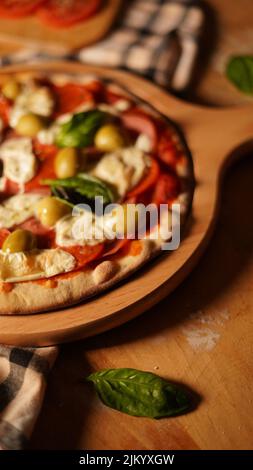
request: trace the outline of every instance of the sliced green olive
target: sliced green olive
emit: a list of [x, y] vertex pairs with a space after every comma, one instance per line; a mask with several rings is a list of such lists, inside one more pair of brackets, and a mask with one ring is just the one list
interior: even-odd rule
[[35, 137], [38, 133], [41, 130], [45, 127], [43, 119], [36, 115], [32, 113], [21, 116], [21, 117], [18, 122], [15, 129], [19, 135], [30, 137]]
[[68, 147], [60, 150], [59, 151], [56, 156], [54, 164], [56, 176], [59, 178], [66, 178], [75, 176], [79, 168], [79, 155], [77, 149]]
[[14, 100], [16, 99], [20, 92], [20, 85], [16, 80], [12, 79], [10, 79], [3, 85], [2, 89], [2, 93], [7, 99]]
[[5, 240], [2, 247], [2, 250], [7, 253], [11, 253], [31, 251], [37, 247], [37, 241], [35, 235], [31, 232], [27, 230], [20, 229], [16, 229], [18, 230], [13, 231]]
[[122, 133], [118, 127], [112, 124], [108, 124], [106, 125], [101, 127], [98, 131], [95, 136], [95, 146], [100, 150], [104, 152], [110, 152], [116, 150], [116, 149], [124, 147], [125, 143], [125, 139]]
[[36, 207], [36, 214], [38, 218], [43, 225], [48, 227], [52, 227], [56, 224], [58, 220], [72, 212], [72, 207], [60, 200], [55, 197], [48, 196], [39, 201]]

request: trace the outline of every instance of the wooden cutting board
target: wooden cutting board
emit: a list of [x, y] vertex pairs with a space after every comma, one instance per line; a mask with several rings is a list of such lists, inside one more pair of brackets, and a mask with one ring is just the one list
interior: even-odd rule
[[[252, 398], [253, 344], [253, 247], [252, 243], [253, 223], [252, 212], [253, 190], [252, 180], [253, 168], [253, 152], [229, 170], [222, 186], [220, 210], [215, 232], [207, 251], [186, 281], [173, 293], [142, 316], [117, 329], [72, 345], [62, 346], [60, 356], [51, 374], [43, 407], [30, 444], [30, 449], [122, 449], [182, 449], [253, 449], [253, 402]], [[194, 412], [173, 419], [155, 420], [132, 418], [102, 406], [91, 389], [83, 384], [82, 378], [91, 372], [107, 367], [134, 367], [155, 372], [164, 377], [185, 383], [199, 394], [200, 402]], [[224, 65], [231, 54], [244, 52], [252, 54], [252, 26], [253, 0], [207, 0], [209, 29], [203, 42], [202, 70], [187, 96], [209, 104], [224, 105], [241, 104], [246, 99], [224, 79]], [[208, 60], [210, 52], [208, 46], [209, 42], [215, 43], [212, 60]]]
[[40, 20], [35, 17], [29, 17], [21, 19], [0, 19], [0, 42], [9, 45], [32, 47], [38, 48], [43, 51], [50, 53], [67, 53], [75, 49], [86, 46], [100, 40], [110, 29], [118, 13], [122, 0], [105, 0], [102, 9], [96, 15], [84, 22], [72, 27], [65, 29], [60, 29], [52, 28], [43, 24]]
[[[230, 162], [241, 155], [252, 146], [253, 112], [251, 105], [225, 110], [216, 110], [190, 105], [176, 99], [152, 84], [140, 78], [121, 72], [77, 64], [57, 63], [25, 67], [21, 69], [59, 70], [74, 73], [93, 73], [114, 79], [125, 86], [142, 99], [150, 103], [162, 113], [175, 120], [182, 128], [193, 155], [197, 184], [194, 197], [193, 212], [186, 235], [178, 250], [162, 256], [130, 278], [127, 283], [122, 284], [105, 294], [78, 306], [59, 311], [39, 315], [0, 317], [0, 342], [21, 345], [45, 345], [59, 343], [91, 336], [119, 325], [133, 318], [149, 308], [166, 296], [188, 275], [199, 259], [211, 237], [218, 213], [220, 189], [224, 172]], [[20, 67], [11, 67], [6, 71], [20, 71]]]

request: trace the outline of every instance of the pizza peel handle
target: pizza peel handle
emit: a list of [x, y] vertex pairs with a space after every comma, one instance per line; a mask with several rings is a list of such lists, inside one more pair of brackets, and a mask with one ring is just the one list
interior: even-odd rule
[[94, 335], [117, 326], [135, 317], [149, 308], [166, 296], [188, 275], [196, 264], [207, 245], [218, 217], [219, 198], [224, 171], [228, 164], [251, 148], [253, 149], [253, 106], [217, 110], [195, 106], [176, 99], [152, 84], [140, 78], [125, 73], [97, 67], [60, 62], [21, 67], [12, 67], [7, 69], [7, 73], [12, 72], [36, 71], [45, 72], [54, 71], [62, 73], [81, 74], [96, 74], [116, 81], [127, 88], [138, 97], [145, 100], [162, 113], [177, 122], [184, 134], [193, 157], [196, 181], [193, 205], [193, 217], [186, 235], [178, 250], [161, 256], [131, 277], [127, 281], [102, 295], [82, 304], [52, 312], [33, 315], [9, 316], [0, 316], [0, 343], [28, 346], [42, 346], [75, 340]]

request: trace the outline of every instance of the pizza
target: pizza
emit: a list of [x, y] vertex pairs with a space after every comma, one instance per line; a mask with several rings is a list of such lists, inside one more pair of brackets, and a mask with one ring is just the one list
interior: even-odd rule
[[[1, 78], [0, 93], [0, 314], [27, 314], [46, 311], [74, 304], [113, 287], [161, 252], [165, 242], [172, 237], [172, 211], [175, 203], [180, 207], [180, 219], [181, 227], [185, 224], [191, 205], [194, 187], [194, 180], [192, 159], [183, 136], [174, 123], [137, 98], [126, 89], [114, 82], [89, 75], [78, 76], [57, 74], [45, 75], [27, 72]], [[165, 224], [168, 230], [162, 233]]]
[[18, 19], [33, 15], [36, 15], [46, 26], [57, 28], [65, 28], [87, 20], [98, 12], [102, 5], [102, 0], [21, 0], [1, 0], [0, 5], [0, 17]]

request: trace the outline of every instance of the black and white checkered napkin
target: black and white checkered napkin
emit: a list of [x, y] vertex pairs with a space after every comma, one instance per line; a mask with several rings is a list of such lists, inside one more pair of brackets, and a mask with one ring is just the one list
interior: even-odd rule
[[28, 441], [41, 408], [46, 386], [46, 380], [49, 372], [55, 361], [58, 351], [58, 347], [36, 348], [19, 348], [0, 345], [0, 450], [18, 450], [26, 447]]
[[[200, 34], [203, 21], [203, 14], [198, 0], [134, 0], [128, 2], [114, 31], [103, 41], [95, 45], [84, 49], [66, 58], [83, 62], [125, 69], [142, 75], [163, 86], [167, 86], [178, 91], [184, 89], [189, 82], [197, 53]], [[0, 449], [19, 449], [25, 446], [31, 434], [35, 422], [40, 410], [46, 385], [46, 377], [56, 358], [58, 349], [56, 347], [32, 349], [0, 346]], [[22, 63], [48, 59], [45, 55], [33, 49], [29, 49], [7, 57], [0, 58], [0, 64], [4, 66], [14, 63]]]

